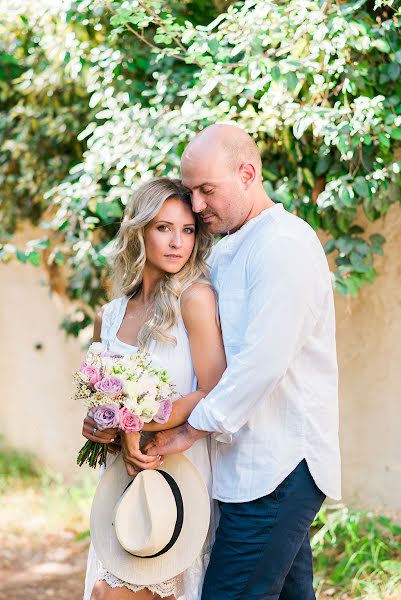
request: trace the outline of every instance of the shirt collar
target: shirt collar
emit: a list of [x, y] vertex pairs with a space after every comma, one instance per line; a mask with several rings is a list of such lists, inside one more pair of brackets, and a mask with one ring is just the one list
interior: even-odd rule
[[248, 231], [261, 220], [266, 217], [270, 216], [274, 213], [284, 211], [283, 203], [276, 203], [275, 205], [267, 208], [260, 212], [259, 214], [248, 221], [241, 227], [233, 233], [228, 233], [229, 237], [235, 236], [239, 237], [244, 232]]

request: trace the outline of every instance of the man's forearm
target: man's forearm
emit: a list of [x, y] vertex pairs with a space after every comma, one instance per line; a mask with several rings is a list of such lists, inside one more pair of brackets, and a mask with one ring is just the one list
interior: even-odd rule
[[196, 441], [209, 435], [210, 431], [203, 431], [195, 429], [187, 422], [186, 423], [176, 428], [157, 433], [154, 438], [147, 443], [144, 451], [150, 456], [180, 453], [190, 448]]
[[209, 431], [205, 431], [199, 430], [191, 426], [189, 422], [188, 421], [182, 426], [185, 427], [185, 432], [193, 441], [193, 443], [199, 439], [206, 437], [212, 433]]

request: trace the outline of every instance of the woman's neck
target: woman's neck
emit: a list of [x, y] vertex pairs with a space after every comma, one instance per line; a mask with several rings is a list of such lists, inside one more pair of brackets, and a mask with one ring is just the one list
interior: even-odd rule
[[161, 280], [163, 276], [163, 273], [157, 270], [153, 270], [146, 267], [145, 265], [141, 287], [138, 295], [144, 304], [149, 304], [153, 303], [155, 296]]

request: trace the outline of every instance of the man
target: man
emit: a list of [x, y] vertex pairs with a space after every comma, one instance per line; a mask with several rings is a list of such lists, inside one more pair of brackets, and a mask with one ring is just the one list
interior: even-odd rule
[[303, 221], [272, 202], [263, 189], [261, 161], [256, 144], [243, 130], [231, 125], [213, 125], [202, 132], [186, 147], [181, 164], [183, 184], [191, 190], [193, 210], [201, 215], [211, 232], [228, 234], [216, 246], [211, 263], [211, 276], [217, 292], [221, 324], [227, 359], [227, 369], [218, 385], [197, 405], [186, 424], [176, 429], [159, 433], [146, 449], [148, 455], [161, 455], [184, 451], [201, 437], [212, 434], [213, 497], [220, 501], [221, 518], [204, 584], [202, 600], [314, 600], [312, 563], [309, 528], [325, 497], [340, 498], [340, 463], [338, 437], [337, 374], [333, 297], [329, 270], [324, 252], [314, 231]]

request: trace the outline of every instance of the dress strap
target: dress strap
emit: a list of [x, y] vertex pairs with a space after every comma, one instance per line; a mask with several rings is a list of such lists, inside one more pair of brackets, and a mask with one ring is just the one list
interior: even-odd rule
[[115, 340], [118, 330], [119, 330], [125, 314], [129, 298], [127, 295], [113, 300], [105, 305], [102, 316], [101, 337], [102, 343], [109, 347]]

